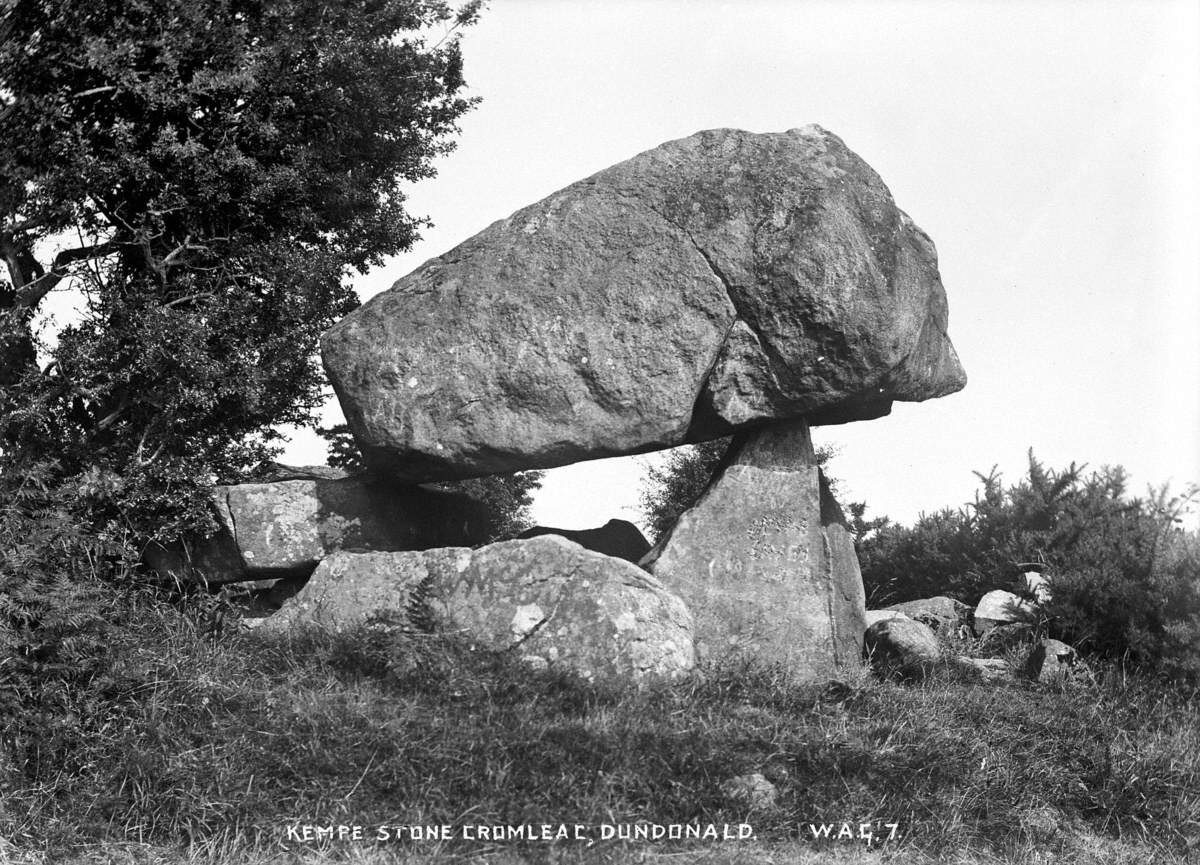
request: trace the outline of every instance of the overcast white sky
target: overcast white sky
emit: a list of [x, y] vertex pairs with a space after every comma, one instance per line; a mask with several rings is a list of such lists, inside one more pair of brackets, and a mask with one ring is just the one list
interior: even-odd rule
[[[920, 513], [970, 501], [978, 483], [972, 472], [998, 464], [1009, 479], [1021, 474], [1029, 447], [1050, 466], [1122, 464], [1132, 473], [1136, 492], [1148, 483], [1200, 481], [1200, 5], [1193, 2], [792, 2], [689, 0], [495, 0], [463, 41], [469, 89], [484, 100], [463, 122], [457, 151], [438, 163], [439, 176], [411, 189], [410, 208], [436, 222], [416, 248], [356, 283], [364, 299], [500, 218], [578, 179], [668, 140], [717, 126], [776, 132], [814, 121], [834, 132], [879, 172], [898, 203], [936, 242], [950, 305], [950, 333], [970, 377], [965, 392], [925, 404], [897, 404], [890, 418], [816, 430], [817, 440], [842, 446], [832, 467], [849, 499], [866, 499], [873, 513], [908, 523]], [[613, 515], [634, 520], [643, 457], [581, 464], [551, 472], [534, 508], [538, 522], [566, 527], [598, 526]], [[322, 444], [301, 432], [283, 459], [292, 462], [323, 462]]]

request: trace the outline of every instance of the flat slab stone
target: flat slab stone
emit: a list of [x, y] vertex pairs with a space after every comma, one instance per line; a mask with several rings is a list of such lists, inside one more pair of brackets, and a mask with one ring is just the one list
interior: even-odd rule
[[976, 635], [980, 636], [1000, 626], [1013, 625], [1030, 625], [1037, 619], [1038, 608], [1035, 604], [1011, 592], [1004, 590], [994, 590], [985, 594], [980, 600], [973, 613], [973, 625]]
[[927, 625], [903, 615], [874, 622], [864, 633], [864, 652], [873, 666], [884, 675], [896, 675], [902, 678], [922, 679], [943, 659], [942, 647], [932, 629]]
[[342, 477], [333, 472], [327, 477], [311, 475], [269, 482], [218, 486], [210, 493], [219, 529], [213, 537], [188, 540], [169, 547], [158, 546], [146, 551], [146, 563], [161, 574], [187, 581], [221, 583], [307, 576], [327, 554], [342, 549], [403, 550], [481, 543], [491, 531], [487, 508], [470, 496], [430, 486], [398, 485], [391, 481], [379, 483], [360, 476]]
[[804, 417], [812, 424], [868, 419], [888, 413], [893, 400], [920, 401], [962, 389], [966, 378], [947, 334], [948, 312], [933, 243], [896, 205], [881, 178], [834, 134], [813, 125], [769, 135], [719, 128], [667, 143], [584, 179], [496, 223], [444, 255], [426, 263], [332, 327], [322, 338], [322, 360], [368, 465], [404, 481], [444, 480], [558, 465], [706, 440], [783, 419]]
[[685, 601], [695, 616], [697, 649], [702, 658], [743, 657], [784, 665], [796, 680], [828, 679], [847, 669], [861, 669], [861, 649], [865, 625], [864, 590], [852, 540], [842, 512], [820, 476], [806, 423], [795, 421], [744, 436], [732, 445], [729, 460], [694, 507], [685, 512], [641, 563]]

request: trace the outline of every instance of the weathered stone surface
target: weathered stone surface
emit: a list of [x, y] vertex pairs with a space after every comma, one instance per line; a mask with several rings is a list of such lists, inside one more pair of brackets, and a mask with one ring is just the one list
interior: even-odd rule
[[722, 782], [720, 789], [723, 795], [737, 805], [752, 811], [767, 810], [775, 806], [778, 796], [778, 788], [761, 773], [754, 773], [733, 777]]
[[841, 512], [818, 471], [806, 423], [795, 420], [739, 437], [731, 447], [729, 461], [693, 508], [686, 511], [643, 561], [643, 565], [686, 602], [696, 619], [697, 650], [705, 657], [748, 655], [762, 661], [783, 664], [798, 680], [829, 679], [844, 669], [859, 667], [864, 621], [864, 592], [852, 540]]
[[592, 176], [498, 222], [443, 256], [431, 260], [331, 328], [322, 339], [323, 361], [368, 464], [405, 481], [452, 479], [638, 452], [708, 439], [775, 420], [805, 416], [811, 423], [835, 423], [886, 415], [893, 400], [925, 400], [962, 388], [966, 378], [947, 335], [947, 306], [932, 242], [895, 204], [879, 176], [834, 135], [814, 125], [772, 135], [716, 129], [670, 142]]
[[605, 525], [594, 529], [574, 530], [537, 526], [518, 534], [517, 539], [525, 539], [550, 534], [562, 536], [590, 550], [635, 563], [639, 562], [651, 549], [651, 545], [635, 524], [625, 520], [610, 519]]
[[[148, 545], [142, 552], [142, 563], [163, 578], [183, 584], [198, 583], [219, 584], [233, 582], [254, 581], [255, 577], [249, 573], [230, 531], [222, 525], [213, 536], [206, 538], [193, 538], [166, 545], [155, 542]], [[267, 577], [262, 588], [267, 588], [274, 577]]]
[[1003, 681], [1012, 677], [1012, 671], [1007, 661], [996, 658], [976, 658], [959, 656], [954, 659], [953, 664], [968, 676], [987, 682]]
[[937, 596], [930, 598], [913, 600], [891, 605], [885, 609], [903, 613], [912, 619], [927, 625], [939, 633], [952, 634], [956, 632], [959, 626], [969, 622], [971, 618], [971, 608], [963, 603], [945, 596]]
[[865, 625], [868, 629], [877, 622], [900, 617], [908, 618], [904, 613], [891, 609], [884, 610], [869, 610], [865, 611], [864, 618]]
[[695, 663], [692, 617], [684, 602], [636, 565], [586, 550], [562, 537], [546, 536], [527, 540], [493, 544], [476, 551], [470, 567], [444, 596], [446, 620], [494, 649], [518, 646], [521, 657], [535, 664], [564, 665], [586, 677], [623, 676], [671, 676], [689, 670]]
[[999, 625], [1031, 623], [1036, 616], [1037, 609], [1034, 604], [1010, 592], [1003, 590], [994, 590], [984, 595], [976, 606], [973, 616], [975, 633], [980, 636]]
[[485, 507], [471, 497], [432, 486], [404, 486], [391, 483], [373, 483], [362, 477], [295, 477], [303, 469], [283, 473], [294, 479], [215, 487], [212, 496], [219, 527], [214, 537], [146, 551], [146, 563], [160, 573], [187, 581], [232, 582], [308, 575], [328, 553], [341, 549], [404, 550], [480, 543], [486, 539], [491, 528]]
[[514, 651], [535, 667], [560, 666], [587, 678], [673, 676], [690, 670], [695, 661], [691, 616], [683, 602], [635, 565], [591, 551], [555, 535], [524, 540], [505, 541], [477, 549], [455, 548], [385, 553], [334, 553], [322, 562], [307, 585], [263, 625], [273, 631], [309, 622], [336, 631], [362, 622], [374, 611], [408, 612], [417, 585], [435, 628], [490, 651]]
[[349, 477], [353, 474], [345, 469], [326, 465], [315, 465], [295, 466], [274, 462], [265, 462], [257, 467], [247, 480], [256, 483], [267, 483], [292, 480], [340, 480]]
[[1042, 683], [1054, 683], [1085, 682], [1091, 679], [1090, 670], [1074, 648], [1060, 641], [1052, 639], [1043, 639], [1034, 647], [1026, 661], [1024, 672], [1029, 678]]
[[320, 563], [305, 586], [284, 602], [279, 610], [263, 622], [262, 627], [268, 630], [282, 630], [299, 625], [311, 625], [337, 633], [363, 623], [375, 612], [406, 615], [415, 590], [424, 583], [443, 591], [457, 580], [470, 564], [472, 550], [464, 546], [416, 551], [333, 552]]
[[1042, 605], [1052, 602], [1052, 593], [1049, 579], [1039, 572], [1035, 571], [1026, 571], [1019, 576], [1015, 582], [1014, 588], [1017, 593], [1032, 600], [1037, 604]]
[[921, 678], [928, 674], [942, 658], [942, 647], [931, 629], [923, 623], [902, 616], [877, 622], [864, 631], [863, 649], [873, 668], [885, 674], [894, 674], [907, 678]]

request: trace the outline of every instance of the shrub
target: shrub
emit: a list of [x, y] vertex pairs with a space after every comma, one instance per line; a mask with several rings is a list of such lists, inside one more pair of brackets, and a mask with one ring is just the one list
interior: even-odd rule
[[1035, 562], [1049, 575], [1055, 597], [1047, 607], [1050, 634], [1093, 653], [1155, 667], [1172, 675], [1200, 675], [1200, 561], [1196, 534], [1181, 530], [1182, 515], [1197, 492], [1171, 498], [1164, 488], [1141, 499], [1127, 495], [1127, 474], [1119, 467], [1104, 467], [1087, 475], [1075, 463], [1060, 472], [1045, 468], [1030, 451], [1027, 476], [1007, 487], [997, 472], [977, 473], [983, 484], [973, 503], [957, 510], [947, 509], [920, 517], [912, 527], [886, 525], [859, 544], [859, 556], [870, 606], [943, 593], [974, 604], [985, 591], [1008, 584], [1024, 563]]
[[652, 538], [656, 542], [672, 527], [682, 513], [695, 503], [712, 478], [721, 460], [729, 448], [731, 439], [723, 438], [670, 450], [661, 466], [648, 466], [640, 495], [640, 505], [646, 515]]
[[[487, 542], [512, 538], [532, 525], [530, 510], [533, 492], [541, 486], [545, 472], [534, 470], [441, 483], [438, 487], [462, 493], [483, 504], [487, 511]], [[331, 466], [358, 473], [366, 468], [357, 444], [347, 424], [342, 423], [328, 428], [322, 427], [316, 430], [327, 443], [327, 462]]]

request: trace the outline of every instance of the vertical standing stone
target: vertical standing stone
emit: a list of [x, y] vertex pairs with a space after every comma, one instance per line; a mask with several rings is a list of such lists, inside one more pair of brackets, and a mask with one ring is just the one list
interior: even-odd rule
[[718, 474], [697, 503], [647, 555], [641, 563], [688, 605], [694, 615], [697, 650], [702, 658], [749, 656], [764, 662], [783, 664], [797, 680], [823, 679], [861, 666], [861, 647], [865, 624], [865, 603], [861, 575], [846, 521], [818, 468], [806, 421], [800, 420], [776, 424], [738, 437]]

